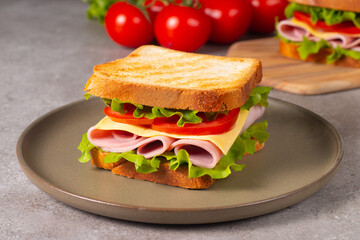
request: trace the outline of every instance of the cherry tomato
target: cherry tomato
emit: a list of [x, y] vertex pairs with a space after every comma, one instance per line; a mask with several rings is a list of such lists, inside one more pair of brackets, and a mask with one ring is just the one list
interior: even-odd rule
[[159, 44], [165, 47], [178, 50], [190, 52], [194, 51], [201, 47], [208, 39], [211, 30], [210, 19], [201, 10], [184, 6], [169, 5], [162, 10], [156, 17], [154, 27], [156, 39], [158, 40]]
[[152, 124], [154, 120], [152, 119], [148, 119], [144, 117], [140, 118], [135, 118], [132, 113], [133, 112], [127, 112], [124, 114], [118, 113], [120, 112], [113, 111], [110, 107], [106, 106], [104, 109], [104, 113], [113, 121], [116, 122], [129, 124], [136, 125], [148, 125]]
[[146, 11], [148, 12], [150, 19], [152, 23], [154, 22], [155, 18], [160, 11], [162, 11], [165, 6], [164, 3], [158, 0], [146, 0], [144, 4], [145, 8], [146, 6]]
[[288, 4], [288, 0], [248, 0], [252, 5], [252, 21], [250, 27], [251, 32], [258, 33], [270, 33], [274, 32], [275, 26], [275, 17], [278, 17], [278, 21], [285, 19], [284, 10]]
[[223, 115], [212, 121], [207, 122], [205, 121], [201, 123], [197, 124], [186, 124], [182, 127], [177, 127], [176, 121], [172, 121], [172, 119], [164, 118], [159, 118], [155, 119], [153, 124], [151, 126], [152, 129], [158, 131], [174, 134], [185, 135], [204, 135], [221, 134], [231, 130], [237, 120], [238, 115], [241, 109], [239, 108], [229, 111], [228, 115]]
[[247, 31], [250, 25], [252, 12], [251, 5], [248, 1], [244, 0], [232, 0], [222, 1], [220, 4], [218, 0], [200, 0], [201, 8], [205, 14], [209, 16], [211, 20], [211, 28], [210, 41], [216, 43], [231, 43], [237, 40], [244, 35]]
[[328, 26], [324, 21], [319, 20], [314, 24], [312, 23], [310, 15], [302, 12], [296, 11], [294, 14], [294, 18], [295, 18], [300, 21], [305, 23], [310, 26], [322, 29], [326, 31], [336, 32], [340, 33], [351, 34], [358, 34], [360, 33], [360, 29], [355, 26], [352, 21], [348, 21], [337, 24], [331, 25]]
[[129, 47], [137, 47], [141, 45], [149, 43], [154, 37], [151, 23], [147, 20], [144, 14], [137, 8], [125, 2], [117, 2], [111, 5], [106, 14], [105, 19], [105, 28], [108, 34], [112, 40], [121, 45]]

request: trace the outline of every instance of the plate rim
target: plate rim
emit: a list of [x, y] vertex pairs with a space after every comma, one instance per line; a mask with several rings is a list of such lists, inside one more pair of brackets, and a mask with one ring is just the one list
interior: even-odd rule
[[[296, 104], [285, 101], [277, 98], [269, 97], [271, 101], [279, 102], [307, 113], [324, 123], [331, 132], [335, 138], [337, 147], [336, 157], [334, 159], [330, 168], [320, 177], [316, 180], [302, 187], [277, 196], [247, 203], [228, 205], [228, 206], [184, 208], [177, 208], [145, 207], [131, 205], [127, 204], [115, 203], [106, 201], [83, 196], [64, 190], [40, 176], [29, 166], [23, 154], [22, 149], [23, 144], [26, 137], [33, 128], [42, 121], [53, 114], [72, 106], [83, 103], [87, 101], [94, 101], [98, 100], [94, 97], [88, 100], [78, 100], [56, 108], [41, 116], [30, 123], [22, 132], [18, 139], [16, 147], [16, 152], [19, 164], [26, 175], [30, 180], [34, 184], [40, 189], [54, 198], [71, 206], [73, 205], [63, 201], [51, 194], [47, 189], [50, 189], [64, 195], [65, 197], [69, 197], [100, 205], [120, 208], [124, 208], [130, 210], [139, 210], [151, 212], [164, 212], [168, 213], [191, 212], [199, 212], [225, 210], [253, 206], [270, 203], [281, 199], [290, 197], [311, 188], [314, 184], [325, 181], [314, 193], [321, 189], [333, 176], [342, 162], [344, 152], [343, 145], [343, 140], [339, 132], [331, 123], [321, 116], [315, 113], [310, 110]], [[308, 196], [294, 203], [299, 202], [312, 195], [313, 193]], [[213, 222], [217, 222], [215, 221], [209, 221], [208, 223]], [[293, 203], [288, 206], [295, 204]], [[135, 221], [142, 222], [137, 220]]]

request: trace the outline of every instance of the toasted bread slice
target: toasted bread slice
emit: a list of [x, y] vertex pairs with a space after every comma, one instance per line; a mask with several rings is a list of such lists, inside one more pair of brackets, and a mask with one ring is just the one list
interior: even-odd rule
[[[176, 171], [169, 169], [169, 162], [162, 162], [157, 172], [149, 173], [138, 173], [135, 169], [134, 164], [122, 158], [119, 162], [113, 163], [103, 163], [103, 158], [109, 153], [101, 152], [95, 148], [90, 151], [92, 162], [95, 166], [109, 170], [111, 170], [114, 174], [123, 176], [125, 177], [138, 179], [152, 182], [162, 184], [184, 188], [189, 189], [205, 189], [210, 187], [216, 180], [207, 175], [197, 178], [188, 178], [188, 171], [186, 166], [180, 166]], [[255, 148], [256, 152], [260, 150], [264, 147], [264, 143], [260, 144], [256, 141]]]
[[186, 166], [181, 166], [175, 171], [169, 169], [170, 163], [166, 162], [160, 164], [158, 171], [151, 173], [140, 173], [136, 172], [135, 168], [133, 163], [127, 161], [112, 169], [112, 173], [130, 178], [134, 178], [138, 179], [152, 182], [162, 184], [184, 188], [189, 189], [205, 189], [211, 186], [216, 180], [207, 175], [201, 177], [195, 178], [188, 178], [188, 171]]
[[295, 2], [300, 4], [313, 6], [318, 7], [330, 8], [331, 9], [347, 11], [356, 12], [360, 12], [360, 5], [358, 0], [343, 0], [339, 1], [331, 0], [290, 0], [291, 2]]
[[[279, 50], [282, 55], [289, 58], [297, 59], [302, 60], [299, 54], [297, 49], [299, 45], [292, 43], [287, 43], [281, 40], [280, 41], [280, 45]], [[328, 48], [323, 48], [316, 54], [310, 54], [305, 60], [305, 61], [312, 62], [322, 63], [326, 64], [326, 57], [332, 53], [334, 49]], [[344, 56], [339, 59], [333, 63], [335, 65], [347, 67], [354, 67], [359, 68], [360, 66], [360, 62], [357, 60], [353, 58], [346, 56]]]
[[92, 164], [100, 168], [107, 169], [105, 170], [110, 170], [124, 162], [126, 160], [122, 158], [120, 161], [113, 163], [104, 163], [103, 161], [104, 157], [109, 153], [100, 151], [96, 148], [94, 148], [90, 150], [91, 160], [92, 160]]
[[231, 58], [198, 54], [177, 51], [155, 46], [147, 45], [139, 48], [126, 57], [115, 61], [95, 66], [94, 73], [87, 82], [85, 89], [88, 93], [99, 97], [111, 99], [116, 98], [122, 100], [150, 106], [156, 106], [165, 108], [186, 109], [210, 112], [229, 110], [242, 106], [247, 100], [251, 91], [261, 80], [262, 74], [261, 63], [258, 59], [242, 58]]

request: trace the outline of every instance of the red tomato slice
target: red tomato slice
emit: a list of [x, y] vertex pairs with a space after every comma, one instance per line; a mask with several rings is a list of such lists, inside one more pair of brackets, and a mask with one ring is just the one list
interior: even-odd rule
[[297, 20], [305, 23], [309, 25], [310, 26], [322, 29], [322, 30], [334, 32], [349, 34], [358, 34], [360, 33], [360, 29], [358, 28], [350, 21], [343, 22], [341, 23], [328, 26], [324, 21], [319, 20], [314, 24], [312, 23], [310, 14], [307, 14], [302, 12], [296, 11], [295, 13], [294, 11], [294, 16]]
[[151, 126], [152, 129], [158, 131], [174, 134], [185, 135], [206, 135], [221, 134], [231, 130], [237, 120], [238, 115], [240, 111], [240, 107], [232, 110], [226, 115], [221, 116], [216, 119], [212, 121], [199, 123], [200, 124], [186, 124], [182, 127], [178, 127], [175, 120], [171, 118], [170, 119], [164, 118], [157, 118]]
[[110, 107], [106, 106], [104, 109], [104, 113], [113, 121], [116, 122], [129, 124], [136, 125], [151, 125], [154, 121], [154, 119], [149, 119], [144, 117], [140, 118], [135, 118], [132, 113], [133, 112], [127, 112], [124, 114], [118, 113], [120, 112], [113, 111]]

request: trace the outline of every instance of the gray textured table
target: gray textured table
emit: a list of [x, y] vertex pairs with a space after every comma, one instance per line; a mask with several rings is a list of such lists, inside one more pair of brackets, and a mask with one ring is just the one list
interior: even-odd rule
[[[290, 239], [359, 239], [360, 233], [360, 125], [360, 89], [318, 96], [299, 96], [276, 91], [271, 92], [271, 96], [301, 105], [324, 117], [338, 129], [343, 138], [345, 152], [342, 164], [333, 179], [315, 195], [289, 208], [267, 215], [245, 220], [217, 224], [190, 226], [170, 226], [134, 223], [98, 216], [75, 209], [53, 199], [33, 185], [20, 169], [15, 152], [17, 139], [25, 127], [40, 116], [53, 109], [83, 98], [83, 86], [90, 74], [94, 65], [125, 56], [132, 50], [118, 46], [108, 39], [102, 27], [95, 22], [89, 22], [85, 16], [86, 4], [79, 1], [55, 1], [0, 0], [0, 76], [1, 86], [0, 111], [1, 151], [0, 180], [0, 239], [164, 239]], [[207, 45], [197, 52], [219, 55], [225, 55], [228, 46]]]

